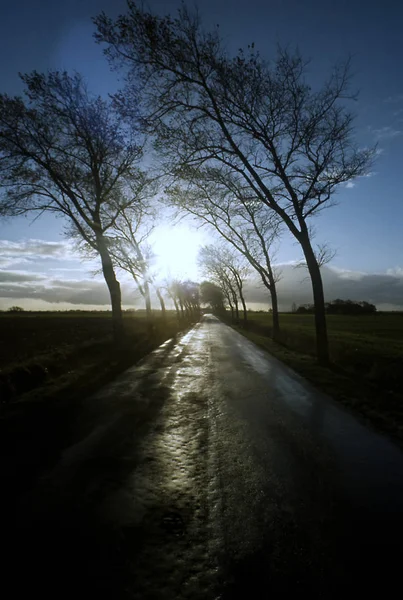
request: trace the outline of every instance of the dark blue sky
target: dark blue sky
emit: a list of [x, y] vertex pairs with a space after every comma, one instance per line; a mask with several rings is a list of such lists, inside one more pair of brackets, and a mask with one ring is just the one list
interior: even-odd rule
[[[354, 83], [360, 91], [360, 99], [353, 107], [357, 115], [357, 137], [362, 146], [378, 141], [380, 152], [371, 177], [358, 179], [352, 188], [340, 190], [339, 205], [326, 211], [315, 221], [318, 242], [328, 240], [339, 253], [334, 263], [337, 267], [354, 271], [381, 272], [398, 267], [403, 268], [403, 82], [403, 2], [394, 1], [326, 0], [201, 0], [198, 5], [207, 24], [218, 24], [229, 48], [234, 49], [253, 41], [263, 55], [270, 56], [278, 43], [298, 46], [303, 54], [313, 59], [310, 68], [314, 85], [327, 72], [331, 64], [349, 53], [353, 55]], [[116, 76], [110, 72], [99, 47], [93, 42], [91, 17], [104, 10], [113, 16], [125, 10], [125, 2], [121, 0], [68, 0], [64, 2], [21, 0], [12, 2], [1, 0], [0, 21], [1, 91], [13, 94], [21, 91], [17, 71], [44, 70], [51, 68], [76, 69], [84, 73], [95, 91], [103, 93], [117, 89]], [[25, 236], [56, 240], [62, 225], [47, 218], [28, 228], [26, 219], [0, 226], [0, 238], [14, 240]], [[159, 12], [174, 12], [179, 3], [172, 0], [150, 0], [147, 5]], [[297, 247], [290, 242], [285, 244], [279, 254], [279, 260], [288, 261], [299, 257]]]

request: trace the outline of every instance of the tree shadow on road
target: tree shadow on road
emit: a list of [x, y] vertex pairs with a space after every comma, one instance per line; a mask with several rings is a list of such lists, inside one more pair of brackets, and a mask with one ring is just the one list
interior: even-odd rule
[[139, 552], [147, 532], [142, 530], [141, 524], [124, 528], [107, 521], [99, 508], [104, 498], [120, 486], [136, 467], [138, 446], [147, 434], [170, 393], [169, 383], [151, 386], [146, 382], [139, 387], [138, 395], [142, 400], [133, 397], [116, 408], [118, 415], [102, 429], [95, 429], [83, 440], [66, 451], [54, 469], [41, 478], [33, 490], [19, 499], [13, 511], [3, 515], [2, 539], [7, 557], [3, 565], [5, 575], [14, 597], [28, 597], [33, 592], [42, 598], [102, 597], [115, 598], [126, 598], [128, 581], [132, 576], [130, 559]]

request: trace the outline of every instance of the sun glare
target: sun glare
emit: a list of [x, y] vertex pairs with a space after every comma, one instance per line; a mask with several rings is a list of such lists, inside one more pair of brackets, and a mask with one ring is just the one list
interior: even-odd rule
[[198, 279], [197, 256], [201, 245], [206, 242], [205, 235], [200, 231], [181, 224], [173, 226], [159, 226], [153, 233], [150, 239], [156, 257], [155, 262], [155, 269], [157, 277], [162, 279], [167, 277], [171, 277], [181, 279]]

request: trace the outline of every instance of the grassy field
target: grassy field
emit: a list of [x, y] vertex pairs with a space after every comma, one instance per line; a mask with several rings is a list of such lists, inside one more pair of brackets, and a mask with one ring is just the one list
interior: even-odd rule
[[[68, 352], [85, 344], [90, 344], [110, 340], [112, 336], [112, 321], [110, 313], [97, 311], [87, 312], [32, 312], [11, 313], [6, 312], [0, 313], [0, 332], [2, 343], [0, 347], [0, 369], [8, 368], [11, 364], [19, 364], [29, 362], [35, 359], [41, 360], [55, 352]], [[144, 336], [147, 332], [147, 325], [144, 311], [124, 313], [125, 330], [129, 336]], [[171, 325], [177, 321], [174, 312], [168, 311], [167, 325]], [[160, 320], [156, 317], [156, 324]]]
[[248, 313], [249, 322], [247, 330], [237, 328], [242, 333], [283, 361], [310, 380], [318, 387], [357, 412], [376, 428], [388, 432], [401, 442], [403, 438], [403, 313], [376, 313], [372, 315], [349, 316], [329, 315], [327, 319], [332, 367], [328, 369], [319, 367], [315, 361], [314, 315], [280, 314], [281, 336], [280, 343], [275, 343], [267, 337], [271, 334], [271, 316], [267, 313]]
[[125, 314], [125, 325], [126, 335], [124, 341], [115, 344], [112, 337], [111, 313], [43, 313], [0, 314], [0, 478], [3, 490], [0, 500], [7, 507], [13, 506], [20, 495], [29, 489], [39, 475], [57, 461], [64, 448], [86, 435], [91, 429], [92, 420], [97, 411], [91, 400], [93, 393], [168, 339], [187, 329], [191, 323], [185, 322], [179, 323], [174, 312], [167, 311], [167, 320], [163, 322], [157, 312], [152, 329], [148, 327], [143, 311]]
[[121, 362], [123, 367], [127, 367], [160, 343], [176, 334], [185, 324], [179, 324], [174, 313], [169, 311], [165, 324], [156, 316], [151, 332], [148, 326], [143, 311], [125, 314], [124, 322], [127, 339], [117, 347], [112, 340], [112, 322], [110, 313], [94, 312], [83, 313], [65, 312], [43, 312], [39, 313], [27, 312], [16, 314], [0, 313], [0, 322], [1, 342], [0, 347], [0, 394], [3, 404], [14, 400], [35, 389], [54, 388], [55, 384], [63, 386], [78, 379], [86, 378], [92, 367], [98, 368], [102, 364], [102, 375], [115, 374]]
[[[125, 314], [126, 341], [117, 345], [113, 342], [111, 316], [107, 313], [44, 313], [0, 314], [0, 390], [2, 401], [0, 408], [0, 479], [11, 493], [4, 497], [12, 505], [16, 497], [33, 482], [40, 472], [56, 461], [64, 448], [82, 434], [83, 400], [167, 339], [188, 327], [189, 323], [178, 323], [174, 312], [169, 312], [165, 324], [157, 316], [152, 331], [148, 327], [142, 312]], [[281, 343], [275, 343], [270, 339], [271, 327], [269, 313], [250, 313], [248, 328], [236, 327], [240, 332], [306, 377], [318, 387], [354, 411], [377, 429], [387, 433], [403, 444], [403, 315], [389, 313], [355, 317], [332, 316], [328, 318], [330, 345], [333, 364], [331, 369], [319, 367], [314, 359], [315, 347], [314, 324], [312, 315], [282, 314], [280, 320], [282, 329]]]
[[[0, 369], [8, 368], [13, 364], [19, 364], [29, 362], [33, 360], [41, 360], [57, 351], [68, 351], [79, 346], [84, 343], [91, 343], [105, 339], [112, 334], [112, 325], [110, 316], [105, 313], [90, 312], [86, 313], [32, 312], [24, 312], [14, 314], [0, 313], [0, 330], [3, 343], [0, 347]], [[136, 327], [142, 322], [139, 318], [135, 320]]]

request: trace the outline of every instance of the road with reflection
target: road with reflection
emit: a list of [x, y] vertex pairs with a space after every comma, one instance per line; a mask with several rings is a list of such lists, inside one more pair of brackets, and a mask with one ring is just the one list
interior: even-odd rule
[[[169, 341], [90, 400], [98, 415], [94, 430], [79, 443], [68, 449], [55, 469], [42, 480], [35, 491], [21, 506], [20, 564], [31, 565], [29, 588], [59, 597], [88, 594], [92, 597], [176, 599], [272, 598], [298, 592], [309, 592], [313, 598], [337, 598], [359, 586], [360, 594], [367, 589], [392, 597], [401, 574], [403, 518], [403, 455], [397, 447], [369, 430], [327, 397], [319, 393], [294, 372], [213, 317], [207, 316], [176, 343]], [[39, 561], [46, 574], [33, 559], [37, 542], [42, 548]]]

